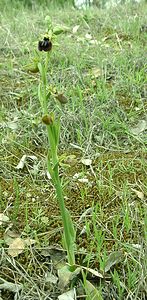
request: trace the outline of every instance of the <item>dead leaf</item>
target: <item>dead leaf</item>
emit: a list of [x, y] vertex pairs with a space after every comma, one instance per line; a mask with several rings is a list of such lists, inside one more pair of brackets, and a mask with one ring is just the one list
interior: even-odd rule
[[87, 229], [86, 225], [84, 225], [80, 233], [78, 234], [81, 235], [82, 235], [86, 233], [86, 229]]
[[13, 131], [17, 130], [18, 126], [18, 124], [14, 121], [9, 122], [11, 121], [7, 122], [7, 127], [10, 129], [15, 130]]
[[131, 244], [132, 247], [138, 250], [141, 250], [142, 249], [142, 245], [140, 244]]
[[19, 233], [9, 229], [5, 231], [4, 236], [4, 240], [7, 245], [10, 245], [14, 240], [15, 239], [19, 237], [21, 235]]
[[77, 160], [76, 155], [71, 155], [73, 154], [69, 155], [65, 157], [63, 162], [65, 162], [63, 163], [69, 166], [75, 166], [77, 164]]
[[41, 255], [43, 255], [45, 257], [50, 257], [55, 268], [57, 270], [65, 266], [66, 256], [66, 251], [62, 248], [60, 246], [56, 245], [57, 246], [50, 246], [46, 248], [45, 248], [41, 251]]
[[131, 133], [135, 134], [133, 135], [138, 135], [147, 129], [147, 121], [145, 120], [140, 120], [136, 127], [133, 127], [130, 129]]
[[80, 224], [83, 220], [84, 218], [85, 220], [86, 216], [90, 214], [91, 215], [93, 211], [93, 207], [91, 207], [89, 208], [84, 211], [84, 214], [83, 212], [79, 219], [79, 222]]
[[77, 277], [77, 276], [81, 271], [81, 267], [79, 266], [75, 269], [76, 270], [72, 272], [71, 270], [70, 272], [70, 269], [68, 265], [64, 265], [63, 267], [58, 269], [59, 285], [59, 287], [63, 289], [64, 288], [68, 286], [73, 279]]
[[15, 293], [16, 293], [22, 289], [24, 287], [20, 284], [12, 283], [2, 279], [1, 277], [0, 280], [4, 283], [0, 284], [0, 290], [4, 289], [5, 290]]
[[25, 245], [28, 246], [29, 246], [33, 245], [37, 242], [33, 239], [28, 238], [24, 240]]
[[113, 252], [109, 255], [105, 265], [105, 272], [108, 272], [112, 266], [121, 261], [119, 260], [122, 260], [123, 256], [123, 255], [121, 251], [115, 251]]
[[76, 8], [81, 9], [85, 9], [89, 7], [91, 3], [92, 5], [93, 1], [94, 0], [87, 0], [89, 1], [85, 0], [74, 0], [74, 4]]
[[92, 35], [88, 33], [85, 35], [85, 37], [87, 40], [91, 40], [92, 39]]
[[48, 179], [51, 180], [51, 176], [49, 172], [47, 170], [46, 174]]
[[95, 68], [91, 69], [90, 73], [93, 77], [98, 78], [101, 76], [102, 76], [102, 70], [100, 68], [96, 67], [93, 67]]
[[90, 159], [83, 159], [85, 158], [81, 159], [82, 164], [88, 166], [90, 166], [92, 164], [92, 160]]
[[5, 224], [9, 222], [9, 217], [7, 217], [4, 213], [0, 213], [0, 225]]
[[16, 167], [17, 170], [22, 169], [23, 169], [28, 158], [29, 159], [33, 161], [37, 160], [37, 157], [32, 155], [33, 156], [29, 155], [23, 155], [18, 164]]
[[10, 245], [9, 246], [8, 250], [8, 254], [13, 257], [15, 257], [19, 255], [21, 253], [22, 253], [25, 247], [25, 243], [22, 239], [18, 237], [19, 238], [14, 239]]
[[73, 175], [73, 179], [77, 179], [79, 182], [84, 183], [88, 183], [89, 182], [88, 178], [84, 177], [81, 177], [84, 175], [81, 173], [76, 173]]
[[81, 177], [81, 173], [76, 173], [73, 175], [73, 179], [77, 179]]
[[48, 283], [48, 282], [54, 284], [56, 284], [58, 280], [58, 277], [53, 275], [51, 272], [47, 272], [45, 275], [45, 282]]
[[59, 300], [76, 300], [76, 292], [75, 288], [73, 289], [68, 291], [59, 296], [58, 297]]
[[72, 30], [73, 34], [77, 33], [78, 29], [79, 29], [80, 25], [75, 25], [77, 26], [74, 26]]
[[23, 155], [18, 164], [16, 167], [16, 169], [19, 169], [17, 170], [22, 169], [23, 169], [25, 164], [26, 158], [28, 156], [24, 155]]
[[134, 191], [138, 198], [142, 200], [144, 199], [144, 195], [142, 191], [139, 191], [135, 189], [132, 189], [132, 191]]
[[102, 274], [95, 270], [94, 269], [82, 266], [76, 265], [76, 266], [81, 268], [81, 269], [85, 270], [95, 276], [100, 278], [104, 278]]
[[88, 178], [81, 178], [77, 180], [80, 182], [83, 183], [88, 183], [89, 182]]
[[93, 45], [98, 45], [98, 41], [95, 39], [93, 39], [88, 42]]

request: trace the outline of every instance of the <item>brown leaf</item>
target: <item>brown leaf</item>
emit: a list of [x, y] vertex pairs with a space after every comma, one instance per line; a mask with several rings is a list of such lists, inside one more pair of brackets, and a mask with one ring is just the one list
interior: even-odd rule
[[142, 200], [144, 199], [144, 195], [142, 191], [139, 191], [135, 189], [132, 189], [132, 191], [134, 191], [138, 198]]
[[9, 216], [8, 218], [5, 214], [1, 213], [0, 214], [0, 225], [4, 224], [8, 222], [9, 222]]
[[7, 245], [10, 245], [14, 240], [15, 239], [19, 237], [21, 235], [17, 232], [9, 229], [7, 229], [4, 234], [4, 240]]
[[95, 277], [104, 278], [103, 275], [96, 270], [91, 268], [86, 267], [78, 265], [75, 266], [82, 268], [81, 269], [81, 270], [85, 270], [95, 276]]
[[22, 253], [25, 247], [25, 243], [21, 238], [17, 238], [13, 240], [8, 249], [8, 254], [13, 257], [15, 257], [19, 255], [21, 253]]

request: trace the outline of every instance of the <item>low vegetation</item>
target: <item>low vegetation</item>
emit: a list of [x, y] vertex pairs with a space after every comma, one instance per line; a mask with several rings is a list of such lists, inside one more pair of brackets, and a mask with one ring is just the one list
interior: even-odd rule
[[[87, 10], [77, 10], [71, 5], [59, 6], [51, 4], [47, 6], [35, 4], [31, 8], [18, 1], [12, 6], [9, 1], [1, 2], [1, 37], [0, 60], [1, 84], [1, 151], [0, 236], [1, 253], [0, 284], [0, 298], [4, 300], [16, 299], [23, 300], [67, 299], [124, 300], [145, 300], [147, 288], [147, 211], [146, 207], [147, 187], [147, 135], [147, 94], [145, 52], [147, 34], [146, 15], [146, 3], [119, 5], [108, 10], [92, 7]], [[47, 169], [46, 159], [48, 151], [48, 143], [46, 133], [46, 122], [42, 122], [43, 115], [38, 98], [38, 87], [40, 80], [39, 66], [40, 56], [44, 59], [46, 53], [38, 52], [38, 41], [42, 39], [46, 26], [46, 16], [50, 16], [56, 33], [52, 41], [52, 47], [48, 64], [46, 90], [49, 101], [48, 105], [49, 113], [60, 119], [60, 139], [58, 149], [59, 176], [66, 207], [69, 210], [76, 233], [76, 243], [74, 251], [76, 268], [70, 273], [67, 268], [67, 248], [63, 239], [63, 225], [52, 179]]]

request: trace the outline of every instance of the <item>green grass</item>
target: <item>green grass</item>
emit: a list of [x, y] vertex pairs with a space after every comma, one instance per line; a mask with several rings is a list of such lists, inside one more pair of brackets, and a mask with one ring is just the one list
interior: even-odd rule
[[[67, 31], [58, 37], [54, 46], [48, 71], [49, 89], [53, 92], [63, 92], [69, 100], [65, 106], [61, 107], [55, 99], [51, 97], [50, 108], [55, 111], [55, 115], [61, 114], [61, 131], [59, 156], [60, 160], [60, 175], [65, 197], [66, 204], [70, 211], [77, 230], [77, 251], [76, 255], [77, 263], [95, 269], [104, 274], [111, 254], [116, 252], [120, 258], [111, 260], [112, 266], [106, 273], [106, 280], [97, 280], [95, 285], [103, 299], [122, 299], [135, 300], [146, 299], [147, 281], [146, 277], [147, 269], [146, 255], [147, 231], [147, 214], [146, 207], [147, 185], [147, 172], [146, 129], [142, 127], [139, 134], [133, 134], [132, 128], [139, 128], [139, 122], [147, 122], [146, 110], [147, 106], [145, 51], [147, 33], [140, 30], [142, 25], [146, 24], [146, 3], [120, 6], [106, 10], [92, 8], [87, 11], [78, 11], [70, 7], [63, 8], [54, 6], [46, 7], [35, 5], [32, 10], [22, 3], [12, 7], [8, 1], [1, 5], [1, 32], [0, 67], [2, 87], [0, 92], [1, 104], [2, 109], [0, 113], [1, 125], [1, 177], [0, 212], [9, 217], [9, 222], [1, 224], [0, 231], [1, 254], [2, 253], [0, 277], [10, 282], [23, 283], [25, 288], [19, 293], [17, 299], [48, 299], [47, 295], [56, 300], [61, 291], [53, 284], [48, 285], [45, 279], [49, 271], [56, 275], [54, 264], [42, 254], [42, 249], [51, 245], [61, 244], [62, 223], [52, 184], [46, 176], [46, 153], [47, 141], [43, 125], [41, 121], [42, 116], [38, 100], [37, 89], [39, 81], [39, 74], [28, 72], [35, 66], [37, 43], [45, 27], [45, 16], [50, 15], [55, 25], [61, 24], [68, 27]], [[14, 259], [8, 255], [6, 235], [8, 226], [13, 233], [11, 238], [15, 238], [17, 233], [23, 239], [29, 237], [37, 242], [30, 246]], [[19, 170], [15, 168], [24, 154], [37, 156], [35, 161], [28, 160], [23, 170]], [[88, 157], [92, 159], [92, 168], [84, 166], [81, 162], [82, 157]], [[11, 292], [2, 290], [1, 299], [11, 299], [15, 295]], [[88, 178], [88, 183], [82, 183], [73, 177], [77, 173], [81, 173], [81, 177]], [[80, 216], [90, 207], [90, 212], [80, 221]], [[72, 30], [76, 25], [80, 25], [78, 31], [74, 34]], [[91, 34], [92, 40], [86, 39], [86, 34]]]

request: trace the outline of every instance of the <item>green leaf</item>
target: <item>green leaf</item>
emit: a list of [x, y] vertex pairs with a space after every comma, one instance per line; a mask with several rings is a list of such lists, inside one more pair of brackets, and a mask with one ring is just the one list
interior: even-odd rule
[[38, 96], [42, 110], [43, 110], [43, 97], [42, 93], [41, 84], [39, 84], [38, 87]]
[[57, 26], [53, 28], [53, 33], [54, 35], [58, 35], [62, 33], [64, 33], [70, 30], [69, 27], [65, 26]]
[[68, 257], [68, 261], [70, 261], [74, 262], [75, 265], [75, 253], [74, 255], [75, 247], [76, 231], [75, 231], [71, 217], [71, 216], [68, 210], [65, 207], [65, 217], [67, 221], [68, 224], [68, 228], [66, 228], [64, 233], [63, 236], [63, 241], [64, 245], [67, 250]]
[[70, 213], [69, 212], [67, 208], [64, 210], [66, 210], [66, 214], [67, 218], [69, 231], [71, 237], [71, 241], [73, 245], [75, 243], [76, 233], [76, 232], [74, 228]]
[[42, 80], [44, 84], [45, 86], [46, 84], [46, 74], [44, 65], [40, 63], [38, 63], [38, 67], [42, 78]]
[[54, 127], [55, 141], [56, 147], [58, 147], [60, 134], [60, 120], [59, 120], [55, 122]]
[[90, 281], [86, 280], [84, 280], [84, 287], [87, 295], [86, 300], [103, 300], [103, 297], [101, 296], [101, 292], [98, 290], [96, 288]]

